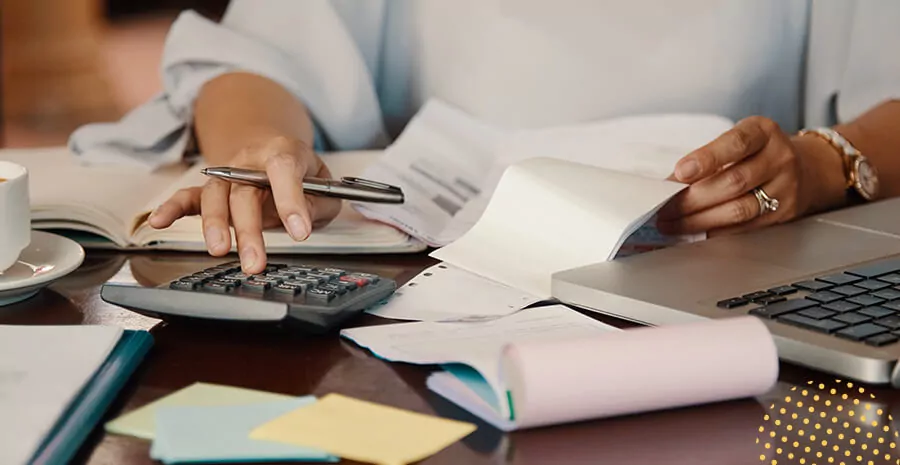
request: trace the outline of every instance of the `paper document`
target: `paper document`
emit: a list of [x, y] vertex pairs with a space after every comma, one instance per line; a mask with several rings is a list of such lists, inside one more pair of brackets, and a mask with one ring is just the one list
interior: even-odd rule
[[346, 397], [338, 394], [329, 394], [310, 406], [300, 408], [259, 427], [252, 432], [251, 439], [267, 440], [318, 448], [347, 459], [383, 465], [401, 465], [422, 460], [466, 436], [477, 428], [473, 424], [440, 418]]
[[109, 422], [105, 426], [106, 432], [133, 436], [144, 439], [153, 439], [156, 431], [155, 421], [157, 409], [168, 406], [217, 406], [238, 405], [262, 402], [268, 402], [293, 399], [293, 397], [284, 395], [236, 387], [202, 383], [195, 383], [160, 399], [123, 415]]
[[[486, 210], [477, 224], [458, 240], [433, 252], [432, 256], [457, 267], [520, 290], [527, 290], [543, 297], [550, 297], [551, 273], [612, 259], [629, 236], [645, 223], [669, 199], [687, 186], [678, 183], [638, 177], [584, 165], [552, 159], [528, 159], [507, 169]], [[623, 192], [630, 192], [627, 199], [617, 200]]]
[[432, 246], [443, 246], [459, 238], [478, 221], [504, 171], [512, 164], [532, 158], [551, 158], [575, 162], [654, 179], [664, 179], [673, 173], [675, 164], [681, 157], [712, 140], [734, 125], [731, 121], [720, 116], [701, 114], [674, 114], [640, 115], [552, 128], [514, 130], [489, 125], [437, 99], [430, 99], [381, 158], [364, 172], [363, 176], [401, 186], [407, 194], [407, 203], [401, 206], [354, 203], [354, 207], [368, 217], [389, 223]]
[[[618, 330], [561, 305], [553, 305], [527, 309], [499, 319], [474, 323], [448, 323], [420, 322], [373, 326], [341, 330], [342, 336], [369, 350], [378, 357], [389, 361], [422, 364], [439, 364], [462, 363], [478, 371], [495, 392], [501, 392], [499, 359], [504, 346], [516, 342], [565, 339], [594, 335]], [[496, 399], [492, 399], [492, 404], [499, 405]]]
[[404, 188], [405, 200], [404, 205], [391, 205], [355, 203], [354, 207], [368, 217], [394, 225], [409, 234], [433, 246], [447, 243], [451, 238], [445, 237], [444, 232], [455, 215], [471, 200], [478, 197], [484, 187], [485, 178], [493, 165], [495, 145], [500, 141], [502, 131], [479, 122], [457, 109], [433, 99], [425, 104], [394, 144], [387, 148], [383, 157], [364, 171], [364, 177]]
[[28, 463], [52, 429], [76, 397], [110, 355], [122, 335], [122, 328], [99, 326], [12, 326], [0, 325], [0, 463], [14, 465]]
[[369, 308], [368, 312], [381, 317], [405, 320], [436, 321], [468, 321], [495, 318], [512, 313], [541, 300], [537, 295], [512, 288], [480, 277], [447, 264], [431, 266], [402, 286], [382, 305]]
[[151, 458], [168, 463], [256, 462], [306, 461], [335, 462], [337, 458], [317, 449], [268, 441], [253, 440], [249, 438], [250, 432], [258, 426], [299, 408], [313, 404], [317, 400], [311, 396], [280, 401], [228, 406], [204, 406], [159, 407], [156, 416], [156, 435], [150, 452]]

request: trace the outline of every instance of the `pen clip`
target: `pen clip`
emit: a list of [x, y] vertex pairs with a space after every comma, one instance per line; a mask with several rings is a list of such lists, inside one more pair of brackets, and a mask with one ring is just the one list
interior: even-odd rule
[[402, 194], [402, 188], [388, 184], [357, 177], [342, 177], [341, 182], [349, 186], [363, 187], [379, 191]]

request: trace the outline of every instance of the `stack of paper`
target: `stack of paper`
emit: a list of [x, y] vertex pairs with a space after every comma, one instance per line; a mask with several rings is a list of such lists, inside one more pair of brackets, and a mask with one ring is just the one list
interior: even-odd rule
[[474, 425], [396, 409], [333, 394], [328, 395], [317, 401], [313, 396], [295, 397], [234, 387], [197, 383], [111, 421], [106, 426], [107, 431], [152, 440], [151, 458], [167, 463], [304, 461], [335, 462], [340, 457], [380, 464], [403, 464], [417, 461], [435, 453], [472, 432]]
[[483, 323], [448, 323], [420, 322], [347, 329], [341, 334], [389, 361], [425, 364], [441, 363], [446, 370], [431, 375], [427, 382], [429, 388], [497, 427], [506, 431], [754, 396], [770, 390], [777, 378], [778, 359], [773, 340], [764, 323], [753, 316], [676, 326], [618, 331], [562, 306], [548, 306], [524, 310], [515, 314]]
[[[517, 310], [537, 300], [549, 298], [552, 273], [670, 245], [705, 239], [703, 234], [679, 237], [664, 237], [655, 227], [655, 212], [687, 186], [667, 180], [679, 159], [729, 129], [734, 123], [717, 115], [691, 114], [643, 115], [562, 127], [513, 131], [487, 125], [440, 100], [431, 100], [424, 106], [382, 158], [367, 168], [363, 175], [402, 186], [406, 192], [406, 205], [353, 204], [364, 215], [393, 225], [439, 249], [431, 254], [458, 272], [436, 272], [430, 270], [399, 290], [396, 298], [370, 312], [383, 317], [432, 321], [486, 317], [509, 313], [511, 302]], [[467, 289], [466, 295], [445, 291], [450, 288]], [[440, 294], [443, 298], [424, 298]]]

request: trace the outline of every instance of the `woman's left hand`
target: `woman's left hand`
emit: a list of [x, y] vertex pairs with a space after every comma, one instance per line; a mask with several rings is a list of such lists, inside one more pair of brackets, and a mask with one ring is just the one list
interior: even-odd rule
[[[676, 196], [659, 211], [658, 226], [661, 232], [672, 235], [707, 232], [711, 236], [745, 231], [788, 221], [815, 211], [836, 206], [844, 196], [843, 169], [839, 155], [827, 142], [814, 136], [788, 137], [773, 120], [755, 115], [740, 121], [734, 127], [706, 145], [685, 156], [677, 163], [673, 179], [691, 185]], [[777, 209], [766, 209], [753, 193], [755, 188], [761, 188], [768, 197], [777, 200]]]

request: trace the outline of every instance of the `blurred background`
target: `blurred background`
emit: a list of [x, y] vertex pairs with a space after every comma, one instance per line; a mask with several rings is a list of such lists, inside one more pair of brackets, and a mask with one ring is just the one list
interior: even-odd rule
[[161, 88], [158, 68], [166, 33], [179, 12], [185, 9], [193, 9], [212, 19], [220, 18], [229, 0], [0, 0], [0, 61], [2, 68], [0, 95], [0, 147], [32, 147], [64, 144], [71, 130], [87, 122], [115, 120], [135, 106], [156, 94]]

